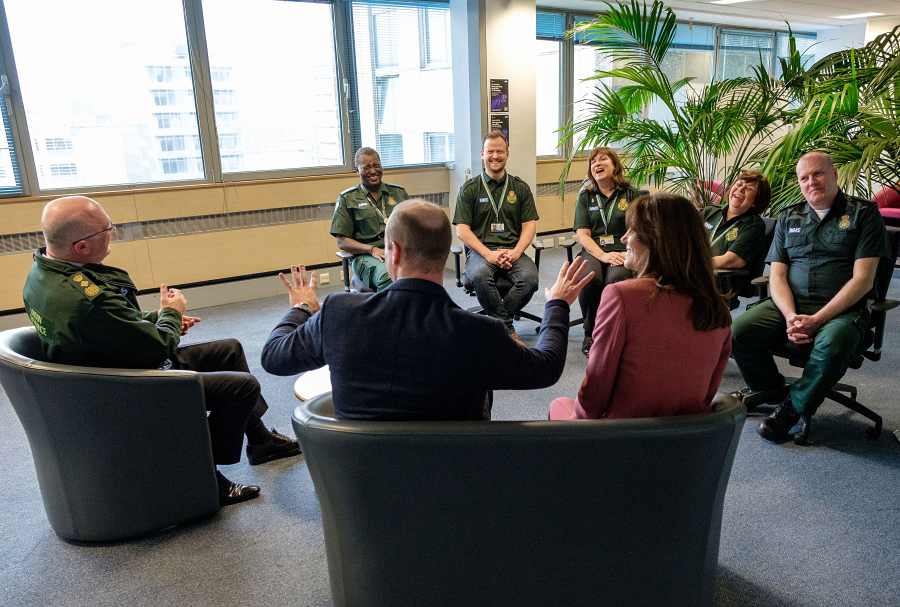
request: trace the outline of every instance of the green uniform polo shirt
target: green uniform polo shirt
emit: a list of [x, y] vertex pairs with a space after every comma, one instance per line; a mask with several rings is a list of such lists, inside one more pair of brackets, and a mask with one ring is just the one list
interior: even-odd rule
[[[608, 198], [601, 192], [585, 185], [580, 192], [577, 199], [575, 209], [574, 229], [590, 229], [592, 238], [601, 248], [604, 252], [625, 251], [626, 247], [621, 243], [621, 238], [627, 230], [625, 216], [630, 204], [638, 195], [638, 191], [630, 186], [618, 186]], [[612, 237], [612, 242], [607, 242], [604, 237]]]
[[[776, 224], [773, 242], [765, 261], [789, 264], [788, 281], [795, 299], [799, 301], [825, 305], [851, 279], [855, 260], [863, 258], [884, 257], [888, 254], [886, 234], [883, 221], [874, 203], [839, 192], [827, 215], [821, 221], [806, 201], [789, 208]], [[865, 305], [863, 299], [856, 305]]]
[[[514, 176], [507, 174], [509, 181], [505, 197], [501, 200], [506, 178], [496, 181], [484, 175], [486, 182], [494, 201], [499, 207], [499, 214], [495, 212], [480, 175], [466, 181], [459, 191], [453, 220], [453, 224], [464, 224], [469, 226], [476, 237], [489, 249], [514, 248], [518, 242], [523, 223], [539, 219], [532, 193], [527, 183]], [[503, 232], [497, 232], [492, 230], [492, 224], [503, 224]]]
[[76, 264], [46, 257], [42, 249], [35, 253], [32, 268], [27, 278], [23, 295], [27, 315], [37, 331], [49, 361], [66, 364], [126, 368], [156, 368], [173, 355], [180, 340], [182, 314], [168, 307], [160, 312], [141, 312], [137, 300], [137, 290], [127, 273], [121, 269], [101, 264]]
[[376, 198], [370, 195], [367, 189], [361, 184], [344, 190], [337, 198], [330, 228], [330, 234], [336, 237], [342, 236], [351, 238], [361, 243], [380, 248], [384, 248], [384, 233], [386, 222], [396, 204], [410, 198], [405, 190], [400, 186], [382, 182]]
[[702, 210], [704, 225], [708, 233], [713, 256], [719, 256], [731, 251], [745, 261], [747, 270], [760, 269], [766, 253], [765, 246], [765, 223], [758, 215], [745, 213], [729, 220], [727, 216], [728, 204], [709, 206]]

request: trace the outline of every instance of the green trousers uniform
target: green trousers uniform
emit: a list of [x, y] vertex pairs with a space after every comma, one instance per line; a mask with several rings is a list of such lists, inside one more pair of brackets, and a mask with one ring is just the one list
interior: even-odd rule
[[[816, 334], [809, 356], [801, 377], [790, 386], [790, 396], [793, 407], [798, 413], [813, 415], [828, 393], [839, 381], [847, 370], [851, 358], [858, 352], [867, 322], [867, 311], [863, 306], [853, 310], [849, 310], [825, 323]], [[785, 385], [785, 378], [779, 371], [769, 350], [787, 343], [785, 318], [772, 300], [768, 299], [749, 309], [734, 320], [732, 328], [734, 348], [733, 355], [749, 388], [753, 390], [777, 390]], [[811, 304], [797, 301], [796, 306], [798, 314], [812, 314], [821, 308], [821, 304]]]
[[355, 255], [352, 260], [352, 270], [359, 280], [369, 287], [379, 292], [389, 287], [392, 283], [391, 279], [387, 271], [385, 263], [372, 255], [365, 254], [363, 255]]

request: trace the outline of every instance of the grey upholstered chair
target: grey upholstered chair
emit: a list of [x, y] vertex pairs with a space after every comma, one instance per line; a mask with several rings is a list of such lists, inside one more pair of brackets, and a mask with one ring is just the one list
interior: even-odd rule
[[219, 503], [203, 395], [198, 374], [187, 371], [129, 370], [69, 366], [41, 362], [42, 347], [33, 327], [0, 332], [0, 381], [24, 428], [30, 445], [46, 513], [55, 532], [65, 539], [79, 541], [112, 541], [134, 537], [219, 511]]
[[333, 600], [337, 607], [420, 605], [438, 606], [485, 605], [545, 606], [549, 605], [710, 606], [713, 600], [723, 501], [746, 410], [736, 400], [720, 394], [710, 415], [668, 418], [566, 422], [365, 422], [333, 420], [330, 394], [298, 406], [292, 418], [321, 506]]

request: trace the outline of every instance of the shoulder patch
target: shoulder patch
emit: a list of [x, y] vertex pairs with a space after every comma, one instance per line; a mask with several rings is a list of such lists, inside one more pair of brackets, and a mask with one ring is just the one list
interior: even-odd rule
[[92, 300], [95, 298], [101, 293], [101, 289], [81, 272], [77, 272], [69, 278], [75, 284], [79, 291], [81, 291], [87, 299]]

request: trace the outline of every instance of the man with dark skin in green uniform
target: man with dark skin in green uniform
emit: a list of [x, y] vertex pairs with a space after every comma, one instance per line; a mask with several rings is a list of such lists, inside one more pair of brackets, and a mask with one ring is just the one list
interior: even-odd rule
[[[787, 210], [776, 225], [773, 243], [767, 259], [771, 264], [769, 285], [771, 297], [738, 316], [733, 325], [733, 355], [749, 388], [758, 402], [782, 402], [777, 410], [760, 425], [759, 432], [765, 439], [780, 443], [791, 435], [799, 445], [807, 442], [812, 416], [829, 391], [842, 377], [852, 356], [858, 351], [867, 322], [866, 298], [872, 289], [880, 257], [888, 255], [884, 225], [876, 206], [869, 201], [845, 195], [838, 187], [837, 174], [830, 157], [822, 152], [812, 152], [802, 156], [795, 168], [804, 201]], [[769, 350], [786, 342], [811, 349], [801, 377], [787, 389]]]
[[[213, 457], [217, 466], [239, 462], [244, 435], [248, 438], [247, 453], [251, 465], [299, 454], [299, 447], [296, 441], [265, 427], [260, 418], [267, 408], [256, 379], [250, 374], [240, 342], [232, 339], [218, 340], [179, 347], [180, 337], [201, 319], [185, 314], [187, 301], [183, 293], [164, 284], [159, 287], [160, 306], [157, 311], [142, 312], [138, 304], [136, 287], [125, 271], [102, 263], [109, 254], [114, 227], [108, 214], [95, 200], [81, 196], [68, 196], [47, 203], [42, 216], [42, 226], [47, 247], [35, 252], [33, 265], [26, 282], [23, 295], [26, 311], [40, 338], [48, 361], [66, 364], [127, 368], [174, 368], [199, 371], [205, 396]], [[221, 504], [228, 505], [256, 497], [261, 489], [257, 486], [234, 483], [217, 471]]]
[[338, 248], [353, 255], [352, 268], [355, 275], [369, 289], [381, 291], [391, 285], [391, 280], [384, 263], [384, 233], [387, 220], [396, 205], [410, 197], [402, 186], [382, 182], [383, 170], [378, 152], [368, 147], [363, 147], [356, 152], [354, 160], [360, 179], [360, 184], [341, 192], [336, 202], [330, 232], [335, 237]]

